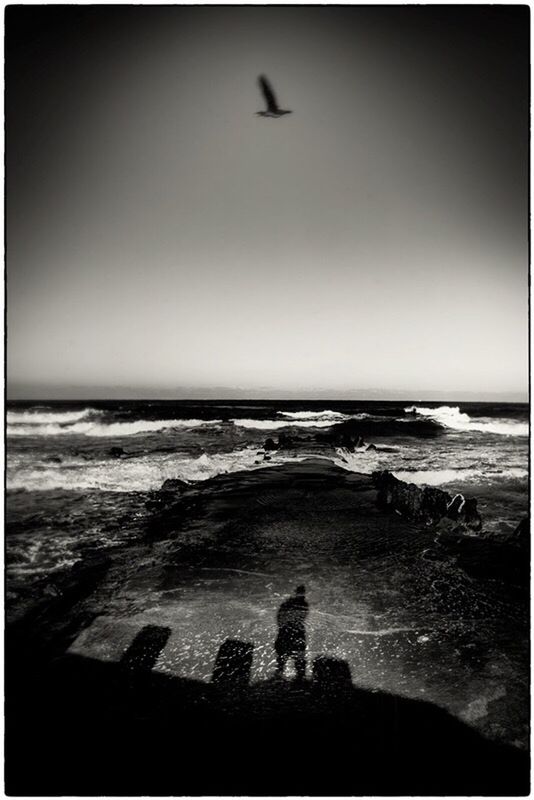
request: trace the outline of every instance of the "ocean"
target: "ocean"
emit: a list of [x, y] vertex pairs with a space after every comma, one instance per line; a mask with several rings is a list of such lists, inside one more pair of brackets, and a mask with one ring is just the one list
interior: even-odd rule
[[[9, 577], [27, 576], [61, 568], [79, 558], [79, 548], [98, 538], [104, 546], [136, 534], [142, 522], [144, 496], [170, 478], [201, 482], [218, 474], [255, 469], [319, 454], [346, 470], [365, 473], [387, 468], [400, 479], [422, 485], [443, 486], [451, 493], [462, 492], [478, 498], [485, 531], [498, 534], [510, 532], [528, 511], [528, 406], [524, 404], [466, 404], [402, 402], [270, 402], [189, 401], [57, 402], [7, 404], [7, 564]], [[323, 444], [321, 436], [334, 426], [349, 419], [360, 421], [365, 443], [354, 451]], [[267, 438], [276, 439], [280, 433], [299, 437], [299, 448], [273, 452], [266, 461], [259, 453]]]
[[[486, 532], [509, 533], [528, 512], [528, 406], [524, 404], [463, 404], [402, 402], [123, 401], [65, 402], [9, 402], [7, 412], [7, 576], [16, 582], [59, 569], [78, 561], [89, 544], [105, 547], [137, 535], [143, 525], [145, 493], [159, 489], [166, 478], [178, 478], [187, 482], [203, 481], [218, 474], [258, 469], [319, 454], [346, 470], [367, 473], [386, 468], [402, 480], [446, 488], [451, 493], [461, 492], [478, 498]], [[321, 435], [349, 419], [359, 420], [366, 442], [354, 452], [321, 444]], [[275, 451], [265, 461], [260, 451], [267, 438], [275, 438], [281, 433], [300, 437], [300, 449]], [[386, 449], [368, 449], [369, 443]]]
[[[527, 404], [397, 402], [143, 401], [89, 401], [85, 402], [10, 402], [7, 409], [6, 600], [8, 619], [18, 619], [32, 601], [34, 590], [92, 554], [143, 541], [151, 520], [150, 501], [166, 479], [177, 478], [193, 485], [224, 473], [247, 474], [274, 466], [320, 458], [351, 474], [387, 469], [403, 480], [477, 498], [485, 536], [506, 538], [529, 512], [529, 413]], [[265, 623], [254, 634], [257, 644], [256, 679], [268, 678], [273, 668], [270, 610], [291, 586], [296, 568], [310, 589], [313, 607], [310, 640], [347, 661], [362, 685], [435, 701], [488, 736], [525, 748], [528, 741], [528, 607], [526, 599], [492, 580], [476, 581], [451, 564], [439, 564], [424, 558], [433, 536], [414, 529], [413, 539], [393, 546], [386, 532], [374, 544], [357, 545], [349, 563], [328, 551], [329, 529], [350, 530], [350, 511], [328, 513], [311, 498], [308, 518], [290, 508], [276, 512], [268, 536], [279, 537], [281, 552], [266, 550], [259, 563], [210, 573], [199, 568], [197, 577], [184, 578], [190, 588], [178, 599], [174, 588], [157, 600], [141, 586], [128, 601], [154, 624], [182, 619], [173, 657], [162, 655], [161, 670], [184, 669], [184, 676], [209, 681], [217, 644], [240, 619], [260, 614]], [[344, 446], [331, 435], [348, 420], [362, 438], [355, 446]], [[306, 533], [298, 519], [309, 519], [314, 532]], [[307, 547], [306, 536], [317, 536], [317, 548]], [[196, 641], [203, 660], [189, 646]], [[260, 523], [256, 536], [267, 536]]]

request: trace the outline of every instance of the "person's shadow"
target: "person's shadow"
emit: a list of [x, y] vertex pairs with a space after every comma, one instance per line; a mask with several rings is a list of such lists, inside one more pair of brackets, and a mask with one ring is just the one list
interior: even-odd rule
[[309, 607], [305, 597], [305, 586], [300, 585], [295, 588], [295, 593], [284, 601], [280, 606], [277, 614], [278, 634], [274, 645], [277, 656], [277, 676], [282, 677], [288, 660], [293, 659], [295, 666], [297, 681], [303, 681], [306, 676], [306, 660], [305, 656], [306, 646], [306, 640], [305, 621], [308, 614]]

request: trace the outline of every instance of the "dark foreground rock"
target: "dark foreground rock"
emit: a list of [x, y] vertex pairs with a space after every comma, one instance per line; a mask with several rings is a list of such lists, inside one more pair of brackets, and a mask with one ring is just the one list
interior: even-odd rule
[[146, 508], [152, 513], [156, 513], [174, 502], [186, 492], [190, 488], [190, 484], [180, 479], [173, 478], [164, 480], [160, 489], [156, 491], [151, 492], [145, 504]]
[[530, 525], [528, 519], [521, 521], [514, 532], [507, 537], [487, 536], [482, 535], [482, 520], [477, 508], [476, 498], [465, 498], [460, 493], [452, 497], [449, 493], [434, 487], [421, 487], [401, 481], [387, 471], [373, 473], [373, 480], [378, 490], [377, 506], [395, 511], [407, 518], [436, 529], [435, 546], [425, 551], [425, 558], [437, 561], [451, 559], [468, 574], [480, 579], [495, 579], [506, 582], [524, 591], [528, 590], [529, 572]]
[[438, 547], [433, 549], [435, 553], [444, 552], [454, 557], [457, 565], [471, 576], [481, 579], [493, 579], [504, 581], [509, 585], [513, 585], [524, 593], [528, 592], [530, 573], [530, 523], [528, 519], [523, 519], [509, 537], [489, 536], [470, 536], [461, 531], [443, 525], [443, 520], [438, 526], [438, 535], [435, 541]]
[[6, 745], [6, 788], [9, 795], [172, 795], [350, 795], [522, 795], [529, 792], [529, 756], [513, 747], [492, 743], [436, 705], [391, 694], [356, 688], [346, 662], [321, 654], [315, 659], [311, 678], [298, 683], [279, 679], [250, 683], [253, 643], [227, 639], [221, 643], [211, 682], [174, 678], [152, 669], [169, 635], [168, 628], [146, 627], [117, 663], [71, 655], [46, 667], [38, 675], [19, 674], [17, 686], [10, 677], [10, 715]]
[[161, 492], [167, 492], [175, 494], [179, 493], [185, 490], [189, 487], [188, 483], [180, 479], [166, 479], [163, 483], [161, 487]]
[[530, 547], [530, 536], [531, 532], [530, 527], [530, 517], [526, 517], [520, 521], [516, 528], [507, 539], [509, 543], [529, 552]]

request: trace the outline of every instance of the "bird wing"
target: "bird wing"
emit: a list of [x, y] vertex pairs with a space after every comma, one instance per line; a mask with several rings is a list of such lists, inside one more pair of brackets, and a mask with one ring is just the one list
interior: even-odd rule
[[258, 80], [267, 105], [267, 110], [270, 111], [275, 112], [279, 111], [279, 109], [274, 93], [270, 84], [265, 76], [260, 76]]

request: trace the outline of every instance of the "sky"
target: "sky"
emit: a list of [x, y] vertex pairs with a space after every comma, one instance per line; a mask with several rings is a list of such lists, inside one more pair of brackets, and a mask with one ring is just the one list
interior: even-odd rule
[[[263, 7], [10, 6], [6, 13], [6, 218], [8, 397], [201, 396], [216, 387], [242, 394], [382, 396], [525, 397], [528, 385], [528, 240], [529, 10], [527, 6]], [[267, 74], [282, 107], [294, 112], [278, 120], [255, 115], [263, 106], [256, 77]]]

